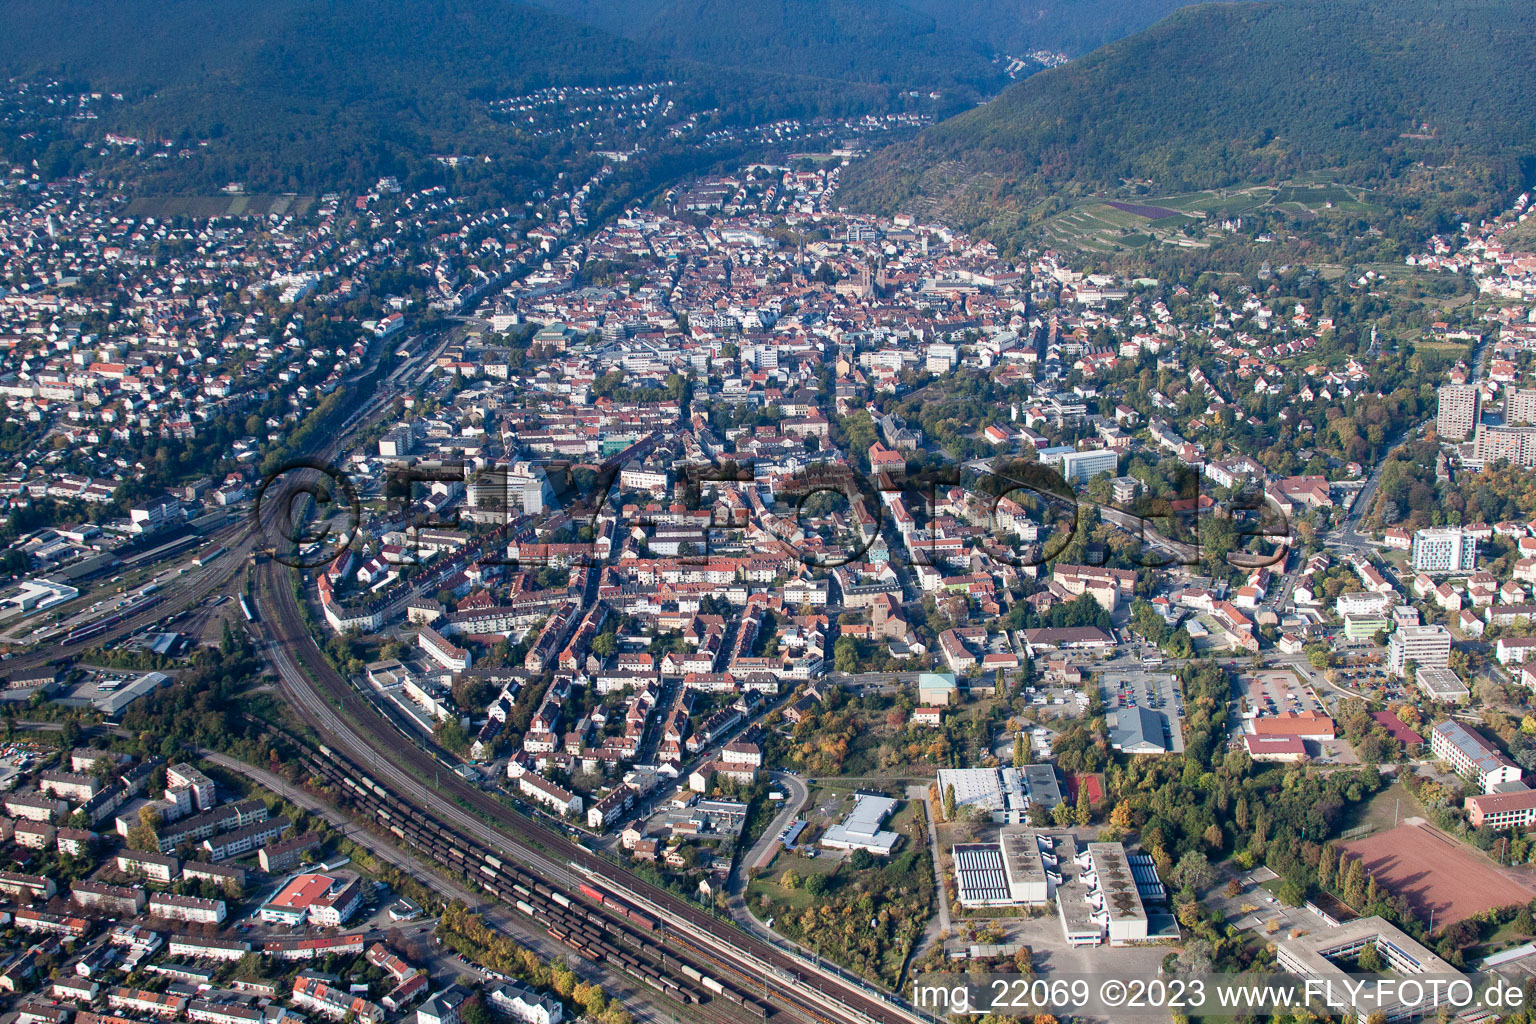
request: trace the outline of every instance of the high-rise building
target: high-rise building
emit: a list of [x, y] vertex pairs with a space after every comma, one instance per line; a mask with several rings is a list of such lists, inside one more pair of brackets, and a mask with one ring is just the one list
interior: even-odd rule
[[1449, 384], [1439, 387], [1438, 398], [1437, 433], [1443, 440], [1462, 441], [1472, 434], [1477, 423], [1480, 395], [1478, 387], [1473, 384]]
[[1448, 667], [1451, 647], [1451, 635], [1443, 625], [1402, 625], [1388, 637], [1388, 667], [1390, 672], [1396, 675], [1404, 675], [1407, 662], [1414, 662], [1417, 667]]
[[1062, 477], [1069, 483], [1086, 483], [1103, 471], [1112, 476], [1118, 472], [1118, 453], [1108, 449], [1092, 449], [1078, 452], [1067, 445], [1043, 449], [1039, 454], [1040, 461], [1046, 465], [1059, 467]]
[[1505, 393], [1504, 413], [1505, 417], [1505, 425], [1510, 426], [1536, 424], [1536, 388], [1508, 388]]
[[1476, 551], [1476, 538], [1469, 532], [1456, 527], [1419, 529], [1413, 536], [1412, 563], [1414, 569], [1421, 572], [1438, 573], [1471, 571], [1475, 567]]
[[1536, 428], [1528, 427], [1494, 426], [1479, 423], [1476, 428], [1474, 458], [1485, 466], [1501, 460], [1507, 460], [1510, 464], [1524, 468], [1536, 468]]

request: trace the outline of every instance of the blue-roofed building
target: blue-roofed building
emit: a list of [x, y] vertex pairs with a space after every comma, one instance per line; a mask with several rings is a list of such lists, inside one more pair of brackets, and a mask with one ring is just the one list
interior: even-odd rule
[[923, 672], [918, 677], [919, 704], [929, 707], [943, 707], [954, 703], [958, 692], [957, 677], [952, 673], [939, 673]]

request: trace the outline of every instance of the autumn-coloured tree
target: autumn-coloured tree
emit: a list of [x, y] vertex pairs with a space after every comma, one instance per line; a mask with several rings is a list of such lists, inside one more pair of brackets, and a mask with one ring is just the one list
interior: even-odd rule
[[1109, 817], [1109, 823], [1113, 826], [1120, 829], [1128, 829], [1132, 827], [1134, 822], [1131, 804], [1127, 801], [1123, 800], [1115, 805]]

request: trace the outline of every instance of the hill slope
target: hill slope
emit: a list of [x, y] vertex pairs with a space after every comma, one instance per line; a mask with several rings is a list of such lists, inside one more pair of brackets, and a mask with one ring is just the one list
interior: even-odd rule
[[12, 0], [6, 6], [7, 31], [0, 33], [0, 72], [17, 76], [50, 73], [126, 94], [131, 103], [122, 128], [147, 136], [239, 138], [238, 159], [226, 169], [229, 176], [296, 188], [349, 179], [348, 166], [379, 164], [381, 154], [423, 156], [438, 146], [505, 135], [485, 117], [485, 100], [551, 84], [610, 81], [666, 72], [670, 66], [635, 44], [550, 12], [507, 0], [341, 0], [325, 3], [290, 0], [238, 3], [231, 0]]
[[[493, 113], [488, 102], [553, 85], [597, 85], [669, 80], [677, 83], [678, 117], [704, 110], [714, 124], [914, 109], [955, 111], [1006, 82], [989, 56], [940, 32], [933, 19], [892, 0], [639, 0], [623, 6], [611, 0], [266, 0], [257, 4], [220, 0], [10, 0], [0, 41], [0, 75], [25, 79], [44, 73], [127, 96], [101, 123], [79, 129], [83, 138], [109, 130], [144, 138], [217, 141], [197, 161], [164, 163], [155, 187], [205, 189], [236, 180], [267, 190], [324, 190], [365, 185], [378, 176], [422, 167], [434, 151], [496, 156], [498, 175], [550, 160], [568, 169], [582, 155]], [[940, 103], [907, 95], [907, 89], [944, 88]], [[0, 138], [0, 159], [27, 157]]]
[[1191, 0], [905, 0], [911, 8], [934, 16], [949, 32], [999, 52], [1019, 56], [1032, 49], [1059, 51], [1075, 57], [1152, 25]]
[[938, 19], [894, 0], [673, 0], [632, 36], [655, 50], [714, 65], [919, 88], [938, 88], [964, 83], [991, 91], [1007, 82], [982, 45], [945, 29]]
[[730, 59], [736, 66], [779, 69], [860, 80], [886, 81], [905, 73], [913, 85], [934, 84], [957, 76], [968, 80], [982, 68], [977, 57], [1021, 56], [1034, 48], [1079, 55], [1148, 26], [1190, 0], [834, 0], [828, 3], [790, 0], [530, 0], [535, 3], [591, 25], [638, 40], [664, 43], [673, 54], [703, 61]]
[[1343, 180], [1391, 189], [1401, 186], [1418, 161], [1454, 167], [1459, 180], [1479, 191], [1518, 187], [1526, 182], [1536, 148], [1536, 69], [1528, 59], [1536, 38], [1536, 10], [1520, 0], [1296, 0], [1278, 3], [1211, 4], [1182, 9], [1147, 31], [1111, 44], [1078, 61], [1024, 80], [985, 105], [930, 128], [914, 141], [892, 147], [845, 176], [845, 197], [851, 205], [890, 209], [920, 201], [970, 226], [1027, 209], [1046, 195], [1118, 188], [1124, 180], [1150, 179], [1154, 190], [1165, 191], [1284, 179], [1301, 172], [1325, 170]]

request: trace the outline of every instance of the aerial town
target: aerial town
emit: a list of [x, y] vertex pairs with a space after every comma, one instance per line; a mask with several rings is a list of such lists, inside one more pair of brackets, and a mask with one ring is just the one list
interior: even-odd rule
[[[805, 1019], [914, 1024], [913, 979], [959, 973], [1501, 971], [1523, 980], [1536, 964], [1536, 721], [1536, 256], [1524, 242], [1528, 197], [1497, 218], [1438, 236], [1401, 266], [1331, 276], [1293, 265], [1175, 279], [1105, 270], [1052, 247], [1016, 252], [919, 214], [865, 215], [842, 206], [840, 178], [870, 136], [922, 124], [917, 114], [720, 129], [655, 83], [495, 98], [490, 108], [534, 137], [561, 136], [581, 114], [599, 164], [508, 205], [383, 177], [366, 193], [138, 198], [90, 172], [51, 180], [18, 166], [0, 184], [0, 503], [7, 518], [0, 611], [5, 740], [0, 756], [0, 996], [18, 1024], [321, 1020], [453, 1024]], [[790, 145], [816, 156], [711, 169], [596, 218], [639, 137], [662, 121], [701, 146]], [[0, 107], [13, 126], [87, 117], [114, 96], [7, 82]], [[1468, 282], [1460, 301], [1406, 333], [1383, 313], [1402, 293], [1412, 282]], [[107, 135], [101, 160], [191, 160], [179, 142]]]

